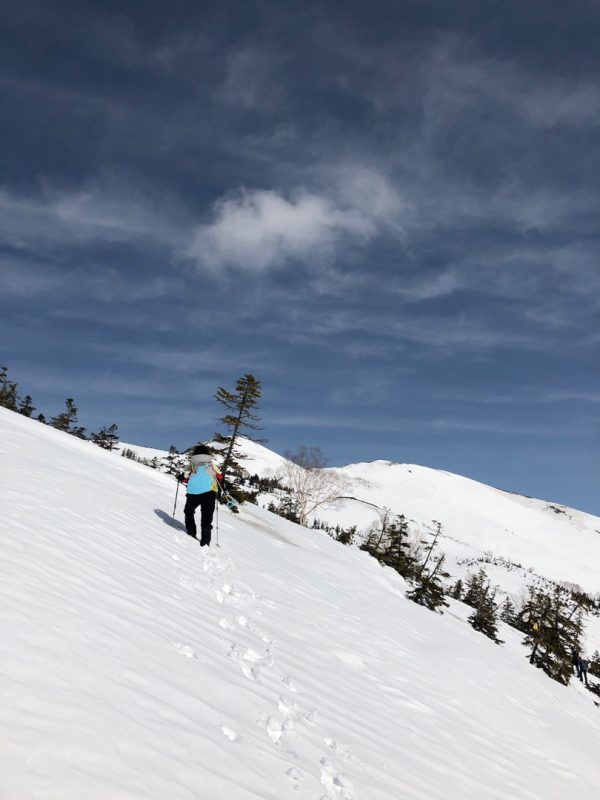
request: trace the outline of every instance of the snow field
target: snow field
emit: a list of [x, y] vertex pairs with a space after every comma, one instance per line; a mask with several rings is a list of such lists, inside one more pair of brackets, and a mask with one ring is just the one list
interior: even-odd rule
[[219, 509], [219, 549], [202, 550], [171, 519], [175, 481], [140, 465], [0, 409], [0, 627], [0, 797], [4, 800], [142, 800], [288, 800], [441, 800], [469, 798], [558, 800], [580, 796], [594, 797], [600, 784], [597, 754], [600, 737], [600, 718], [588, 695], [556, 684], [528, 665], [514, 632], [501, 628], [507, 646], [499, 648], [464, 623], [465, 608], [457, 603], [440, 617], [405, 600], [403, 579], [359, 552], [251, 506], [238, 515]]

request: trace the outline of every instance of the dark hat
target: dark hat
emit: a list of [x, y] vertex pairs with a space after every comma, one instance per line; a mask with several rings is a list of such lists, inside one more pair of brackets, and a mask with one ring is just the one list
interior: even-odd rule
[[210, 455], [210, 451], [208, 447], [205, 445], [197, 445], [193, 450], [192, 455]]

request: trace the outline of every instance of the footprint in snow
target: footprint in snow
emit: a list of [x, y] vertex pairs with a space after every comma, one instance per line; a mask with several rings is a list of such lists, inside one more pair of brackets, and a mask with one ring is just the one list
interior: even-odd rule
[[278, 700], [278, 710], [285, 719], [294, 720], [298, 718], [299, 712], [297, 703], [287, 698], [280, 696]]
[[300, 789], [299, 782], [300, 778], [300, 774], [298, 770], [294, 767], [290, 767], [284, 774], [289, 778], [292, 783], [293, 789], [297, 791]]
[[328, 748], [337, 755], [347, 760], [352, 760], [353, 756], [351, 751], [349, 747], [341, 744], [330, 738], [327, 737], [323, 739], [325, 743]]
[[273, 639], [265, 633], [256, 625], [244, 615], [237, 616], [237, 623], [240, 627], [250, 631], [262, 640], [262, 642], [268, 645], [272, 645]]
[[266, 724], [266, 731], [273, 744], [285, 750], [288, 754], [296, 756], [297, 754], [291, 749], [289, 737], [294, 732], [295, 728], [293, 721], [289, 720], [281, 720], [275, 717], [268, 717]]
[[321, 783], [327, 792], [326, 800], [357, 800], [352, 781], [342, 773], [337, 771], [331, 761], [326, 758], [320, 759], [321, 771]]
[[291, 692], [296, 693], [299, 691], [296, 684], [290, 676], [287, 676], [282, 679], [282, 681]]
[[260, 674], [260, 669], [264, 666], [268, 667], [272, 666], [272, 660], [264, 657], [256, 651], [250, 648], [243, 648], [236, 644], [232, 644], [229, 651], [228, 656], [230, 658], [238, 664], [242, 672], [249, 680], [258, 681]]
[[213, 555], [207, 548], [201, 548], [201, 552], [204, 556], [202, 567], [204, 572], [210, 572], [217, 571], [224, 572], [231, 568], [231, 562], [225, 560], [217, 555]]
[[179, 642], [175, 642], [174, 645], [179, 654], [185, 657], [190, 658], [194, 658], [196, 654], [194, 649], [191, 646], [191, 645]]
[[251, 587], [241, 583], [234, 585], [230, 583], [223, 583], [220, 588], [215, 589], [215, 594], [217, 601], [221, 604], [227, 604], [236, 607], [245, 607], [253, 605], [257, 603], [258, 599]]
[[225, 737], [231, 741], [238, 741], [239, 737], [238, 733], [229, 726], [223, 725], [222, 728], [222, 732]]

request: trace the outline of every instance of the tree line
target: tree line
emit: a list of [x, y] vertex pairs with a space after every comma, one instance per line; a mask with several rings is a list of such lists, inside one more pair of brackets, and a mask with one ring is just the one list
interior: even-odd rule
[[[228, 484], [239, 503], [253, 498], [253, 494], [245, 490], [242, 484], [244, 473], [241, 463], [244, 456], [239, 449], [239, 437], [243, 434], [249, 439], [252, 432], [259, 430], [259, 417], [254, 412], [262, 393], [261, 382], [250, 374], [246, 374], [237, 380], [233, 391], [218, 386], [214, 398], [225, 407], [225, 413], [217, 420], [225, 432], [217, 431], [212, 439], [216, 444], [214, 451], [223, 456], [221, 468], [224, 477], [230, 478]], [[36, 408], [29, 393], [21, 398], [18, 392], [18, 384], [10, 378], [6, 367], [0, 367], [0, 406], [84, 440], [88, 440], [107, 450], [114, 450], [119, 445], [119, 431], [116, 423], [102, 427], [99, 431], [87, 435], [86, 428], [79, 423], [77, 407], [73, 398], [66, 398], [64, 409], [48, 420], [42, 412], [35, 415]], [[121, 452], [123, 456], [174, 475], [186, 467], [187, 459], [172, 444], [165, 458], [142, 459], [127, 447]]]
[[17, 391], [18, 384], [10, 379], [6, 367], [0, 367], [0, 406], [16, 412], [26, 417], [31, 418], [81, 439], [88, 439], [106, 449], [112, 450], [119, 441], [118, 428], [116, 424], [105, 426], [99, 431], [86, 436], [86, 428], [80, 425], [78, 419], [78, 410], [73, 398], [66, 398], [64, 409], [48, 420], [43, 413], [33, 414], [37, 410], [33, 403], [32, 397], [28, 394], [21, 398]]

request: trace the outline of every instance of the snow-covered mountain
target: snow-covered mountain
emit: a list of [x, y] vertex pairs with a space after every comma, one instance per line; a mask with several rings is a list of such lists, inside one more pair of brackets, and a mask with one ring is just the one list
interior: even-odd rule
[[[600, 518], [559, 504], [504, 491], [452, 473], [411, 464], [400, 464], [387, 461], [376, 461], [348, 465], [335, 470], [348, 480], [347, 498], [329, 507], [321, 508], [312, 516], [329, 525], [346, 528], [357, 525], [359, 536], [379, 521], [383, 509], [407, 516], [415, 538], [420, 538], [433, 528], [434, 519], [442, 524], [441, 546], [447, 558], [446, 565], [453, 579], [464, 578], [483, 567], [498, 592], [499, 601], [508, 594], [517, 604], [530, 586], [548, 586], [549, 582], [575, 585], [594, 597], [600, 593]], [[239, 444], [247, 471], [264, 477], [281, 474], [285, 459], [262, 445], [243, 438]], [[590, 655], [600, 647], [600, 617], [587, 617], [585, 633], [586, 648]], [[122, 443], [142, 458], [164, 457], [166, 452]], [[258, 503], [266, 506], [273, 498], [263, 494]]]
[[352, 480], [352, 493], [358, 500], [345, 500], [339, 508], [329, 510], [318, 516], [366, 527], [378, 518], [377, 510], [364, 501], [402, 513], [421, 529], [431, 525], [433, 519], [443, 523], [444, 547], [455, 559], [480, 557], [487, 553], [530, 569], [552, 580], [576, 583], [591, 594], [600, 591], [600, 518], [562, 506], [503, 491], [451, 473], [419, 466], [377, 461], [347, 466], [340, 471]]
[[[58, 799], [63, 800], [288, 800], [475, 800], [552, 800], [597, 795], [599, 780], [600, 713], [581, 686], [562, 687], [528, 664], [517, 633], [503, 626], [501, 648], [465, 624], [466, 607], [454, 602], [442, 617], [407, 601], [403, 579], [361, 552], [247, 504], [238, 517], [220, 509], [219, 546], [203, 552], [171, 519], [176, 484], [171, 477], [0, 408], [0, 672], [0, 797], [4, 800]], [[478, 523], [494, 519], [490, 496], [512, 517], [493, 527], [494, 543], [505, 529], [526, 555], [526, 530], [540, 539], [538, 516], [566, 527], [566, 516], [484, 486], [460, 515], [461, 478], [429, 471], [438, 488], [439, 507], [428, 509], [417, 468], [379, 464], [344, 468], [356, 479], [352, 496], [388, 506], [390, 487], [402, 487], [400, 479], [381, 476], [405, 472], [410, 494], [397, 507], [412, 519], [441, 519], [448, 536], [490, 550]], [[592, 542], [595, 523], [578, 518], [567, 530]], [[278, 457], [256, 451], [256, 471], [276, 468]], [[364, 502], [351, 500], [339, 512], [356, 521]], [[584, 580], [583, 562], [577, 557], [567, 579]]]

